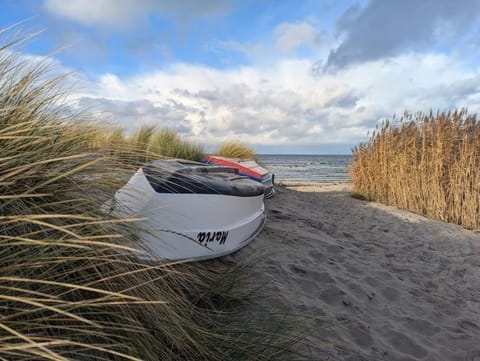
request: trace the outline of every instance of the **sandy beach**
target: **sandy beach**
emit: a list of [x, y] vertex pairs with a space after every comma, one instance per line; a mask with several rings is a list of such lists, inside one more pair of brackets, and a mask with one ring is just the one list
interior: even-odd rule
[[311, 338], [310, 345], [299, 345], [300, 351], [313, 360], [379, 360], [480, 361], [480, 233], [437, 221], [391, 207], [351, 198], [348, 185], [291, 184], [277, 188], [277, 195], [266, 202], [268, 220], [264, 230], [256, 240], [232, 256], [239, 260], [255, 257], [254, 267], [264, 285], [264, 290], [272, 295], [268, 300], [290, 312], [311, 317], [305, 323], [305, 334]]

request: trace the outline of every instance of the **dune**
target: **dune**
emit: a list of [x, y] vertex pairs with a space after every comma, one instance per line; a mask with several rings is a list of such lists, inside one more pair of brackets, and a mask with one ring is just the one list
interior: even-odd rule
[[462, 360], [480, 360], [480, 233], [387, 206], [351, 198], [348, 184], [296, 184], [278, 187], [276, 196], [266, 201], [268, 221], [264, 230], [254, 242], [232, 256], [239, 261], [255, 257], [257, 261], [252, 266], [258, 277], [257, 281], [270, 296], [262, 301], [296, 314], [306, 316], [302, 329], [309, 341], [298, 345], [299, 352], [314, 360], [333, 359], [354, 361], [367, 360]]

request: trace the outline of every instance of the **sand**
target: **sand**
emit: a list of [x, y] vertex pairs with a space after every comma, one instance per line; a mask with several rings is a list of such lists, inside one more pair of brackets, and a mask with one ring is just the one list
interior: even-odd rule
[[391, 207], [351, 198], [348, 185], [291, 184], [286, 187], [278, 187], [276, 196], [266, 201], [268, 221], [263, 231], [256, 240], [232, 256], [238, 260], [256, 257], [255, 268], [273, 307], [281, 307], [289, 312], [310, 317], [303, 324], [305, 334], [311, 339], [310, 344], [299, 345], [299, 350], [306, 356], [314, 360], [417, 360], [480, 361], [480, 233], [437, 221]]

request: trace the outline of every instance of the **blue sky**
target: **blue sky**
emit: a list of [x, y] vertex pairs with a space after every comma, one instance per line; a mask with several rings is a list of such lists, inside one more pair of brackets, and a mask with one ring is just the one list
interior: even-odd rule
[[21, 1], [5, 0], [0, 2], [0, 29], [28, 19], [7, 34], [20, 30], [23, 34], [42, 32], [19, 49], [27, 55], [54, 57], [60, 71], [73, 71], [79, 80], [72, 97], [75, 106], [106, 124], [116, 124], [131, 130], [144, 123], [174, 128], [186, 138], [211, 146], [225, 140], [240, 140], [253, 146], [258, 152], [279, 153], [348, 153], [353, 145], [364, 140], [380, 119], [409, 111], [467, 107], [473, 112], [478, 111], [480, 102], [479, 52], [480, 48], [480, 0], [467, 0], [456, 2], [445, 0], [296, 1], [146, 0], [51, 0]]

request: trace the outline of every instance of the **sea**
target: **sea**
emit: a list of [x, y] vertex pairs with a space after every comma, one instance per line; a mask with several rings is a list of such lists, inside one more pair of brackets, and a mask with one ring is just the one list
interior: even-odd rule
[[352, 162], [352, 155], [302, 155], [296, 154], [294, 155], [262, 154], [258, 155], [259, 163], [275, 175], [275, 183], [284, 182], [341, 183], [351, 182], [348, 170]]

